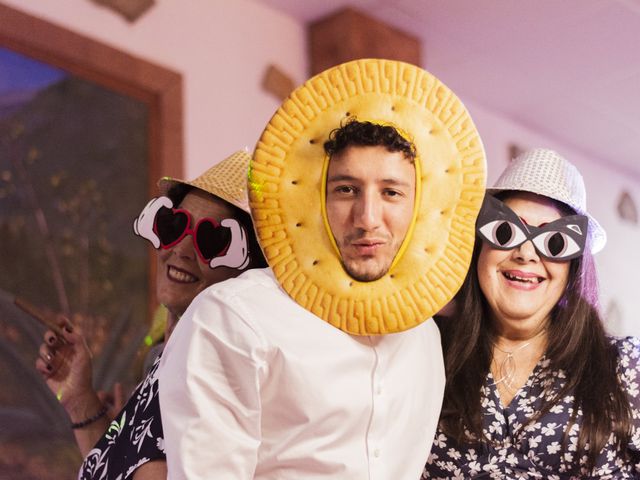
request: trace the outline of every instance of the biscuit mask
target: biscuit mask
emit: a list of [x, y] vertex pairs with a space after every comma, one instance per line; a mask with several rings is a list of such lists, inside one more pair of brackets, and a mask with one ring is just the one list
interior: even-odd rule
[[[251, 163], [249, 183], [251, 212], [262, 249], [280, 285], [301, 306], [332, 325], [350, 334], [371, 335], [405, 331], [428, 319], [450, 301], [463, 282], [471, 259], [475, 235], [475, 221], [483, 200], [486, 172], [484, 149], [477, 131], [466, 109], [457, 97], [435, 77], [416, 66], [396, 61], [365, 59], [342, 64], [322, 72], [291, 93], [271, 119], [260, 137]], [[391, 125], [411, 138], [417, 149], [415, 221], [388, 272], [379, 280], [360, 283], [344, 271], [323, 216], [323, 168], [327, 161], [323, 146], [330, 133], [351, 118]]]

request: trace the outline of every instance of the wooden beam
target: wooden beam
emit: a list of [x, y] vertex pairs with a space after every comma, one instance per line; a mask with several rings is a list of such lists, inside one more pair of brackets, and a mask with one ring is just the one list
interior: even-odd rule
[[309, 35], [310, 61], [311, 74], [315, 75], [335, 65], [360, 58], [382, 58], [403, 61], [417, 65], [421, 65], [421, 44], [418, 38], [388, 25], [381, 21], [366, 15], [352, 8], [345, 8], [309, 25], [308, 30]]

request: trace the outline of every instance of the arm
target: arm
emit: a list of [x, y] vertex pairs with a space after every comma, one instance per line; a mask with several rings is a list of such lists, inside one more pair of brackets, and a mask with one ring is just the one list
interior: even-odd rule
[[[618, 375], [622, 386], [627, 395], [631, 412], [631, 436], [628, 448], [636, 457], [640, 456], [640, 394], [639, 390], [640, 378], [640, 339], [632, 337], [616, 340], [618, 351]], [[640, 463], [636, 467], [636, 472], [640, 472]]]
[[169, 477], [173, 480], [219, 478], [250, 479], [254, 476], [261, 437], [260, 423], [261, 419], [260, 385], [266, 370], [264, 344], [239, 309], [210, 289], [196, 298], [176, 327], [165, 349], [160, 366], [159, 390]]
[[153, 460], [142, 465], [136, 469], [133, 475], [133, 480], [152, 480], [167, 479], [167, 462], [163, 460]]
[[[67, 319], [61, 316], [56, 320], [60, 328], [58, 333], [48, 329], [44, 335], [44, 341], [39, 348], [39, 357], [36, 361], [36, 368], [44, 378], [48, 387], [58, 399], [70, 418], [71, 423], [79, 423], [91, 418], [102, 411], [104, 407], [104, 403], [92, 386], [91, 361], [91, 354], [84, 338], [78, 327], [73, 327]], [[83, 456], [87, 454], [106, 430], [111, 418], [109, 414], [105, 414], [85, 426], [73, 430], [76, 441]]]
[[458, 453], [454, 444], [448, 444], [452, 441], [438, 428], [436, 432], [433, 444], [426, 464], [422, 473], [421, 480], [436, 478], [462, 478], [462, 473], [452, 460], [448, 453], [452, 451]]

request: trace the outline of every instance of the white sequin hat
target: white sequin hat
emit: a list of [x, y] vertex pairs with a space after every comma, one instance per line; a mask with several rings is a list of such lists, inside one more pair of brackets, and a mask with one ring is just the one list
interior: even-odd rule
[[523, 153], [511, 161], [492, 188], [487, 189], [488, 193], [493, 194], [507, 190], [525, 191], [545, 196], [563, 203], [572, 208], [576, 213], [587, 216], [589, 221], [589, 236], [591, 244], [591, 252], [596, 253], [602, 249], [606, 242], [606, 233], [599, 223], [587, 212], [586, 201], [586, 190], [582, 176], [574, 165], [552, 150], [537, 148]]

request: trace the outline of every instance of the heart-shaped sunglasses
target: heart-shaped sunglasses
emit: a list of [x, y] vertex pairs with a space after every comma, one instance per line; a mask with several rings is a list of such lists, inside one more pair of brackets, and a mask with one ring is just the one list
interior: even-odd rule
[[209, 217], [202, 218], [193, 226], [193, 216], [187, 209], [171, 209], [163, 207], [157, 212], [154, 222], [154, 230], [160, 241], [160, 248], [169, 249], [178, 244], [187, 235], [191, 235], [194, 247], [201, 261], [208, 264], [212, 258], [225, 255], [230, 245], [232, 237], [230, 229], [221, 225], [217, 220]]

